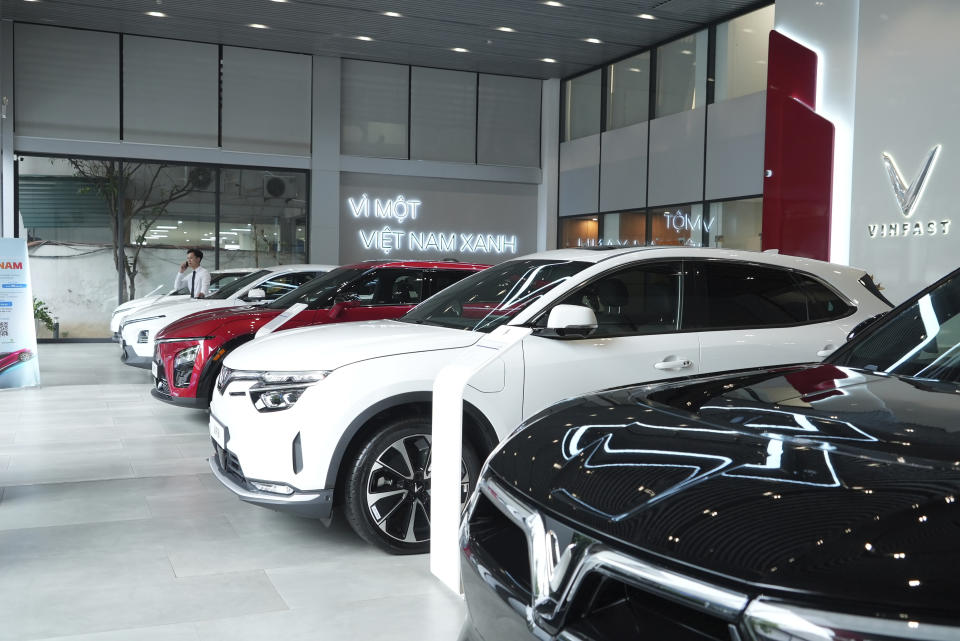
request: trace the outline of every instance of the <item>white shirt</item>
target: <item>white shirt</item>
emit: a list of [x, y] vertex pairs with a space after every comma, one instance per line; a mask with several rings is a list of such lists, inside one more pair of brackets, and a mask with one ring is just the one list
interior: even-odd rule
[[174, 286], [174, 291], [178, 290], [184, 287], [188, 289], [192, 298], [197, 298], [199, 293], [206, 297], [209, 295], [209, 288], [211, 279], [210, 272], [201, 266], [198, 266], [194, 271], [185, 271], [176, 275]]

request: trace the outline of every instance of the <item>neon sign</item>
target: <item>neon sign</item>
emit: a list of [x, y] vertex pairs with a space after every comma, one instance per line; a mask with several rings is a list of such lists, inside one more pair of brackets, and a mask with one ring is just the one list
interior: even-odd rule
[[690, 215], [678, 211], [674, 214], [666, 213], [663, 214], [666, 220], [666, 227], [671, 227], [676, 231], [689, 231], [706, 230], [709, 232], [716, 219], [710, 219], [708, 223], [704, 221], [702, 215], [698, 215], [692, 220]]
[[[388, 224], [379, 228], [358, 230], [358, 236], [363, 249], [380, 251], [387, 255], [394, 251], [451, 253], [516, 254], [518, 250], [517, 235], [436, 231], [405, 230], [392, 227]], [[351, 197], [346, 201], [353, 218], [372, 218], [392, 220], [401, 225], [409, 220], [417, 220], [423, 201], [408, 198], [402, 194], [390, 199], [370, 198], [365, 192], [359, 199]]]

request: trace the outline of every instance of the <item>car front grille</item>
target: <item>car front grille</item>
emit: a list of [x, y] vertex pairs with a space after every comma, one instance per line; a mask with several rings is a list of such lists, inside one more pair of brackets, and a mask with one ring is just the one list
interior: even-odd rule
[[628, 638], [680, 641], [740, 641], [735, 625], [748, 600], [747, 596], [667, 569], [616, 549], [533, 508], [488, 476], [480, 481], [479, 490], [470, 502], [466, 524], [461, 532], [461, 545], [474, 565], [503, 588], [501, 598], [517, 599], [527, 604], [528, 624], [539, 628], [545, 635], [592, 641], [610, 641]]
[[221, 447], [213, 440], [216, 460], [221, 471], [242, 487], [247, 487], [247, 482], [242, 470], [238, 457], [233, 453]]

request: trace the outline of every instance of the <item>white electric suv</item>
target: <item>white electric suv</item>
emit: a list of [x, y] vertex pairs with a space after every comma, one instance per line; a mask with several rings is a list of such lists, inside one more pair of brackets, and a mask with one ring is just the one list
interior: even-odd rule
[[233, 282], [207, 297], [202, 299], [185, 298], [159, 302], [140, 309], [126, 317], [119, 329], [122, 362], [136, 367], [150, 368], [153, 361], [155, 335], [165, 326], [192, 313], [211, 309], [270, 302], [322, 274], [335, 268], [331, 265], [281, 265], [259, 269]]
[[[160, 290], [162, 286], [154, 290], [150, 294], [127, 301], [117, 306], [112, 313], [110, 323], [110, 331], [114, 341], [120, 340], [119, 330], [120, 324], [131, 314], [135, 314], [137, 310], [160, 302], [185, 302], [189, 300], [189, 289], [185, 287], [177, 290], [162, 294], [154, 293]], [[256, 268], [235, 268], [212, 271], [209, 291], [211, 295], [232, 282], [241, 278], [253, 272]]]
[[420, 552], [428, 549], [431, 457], [431, 391], [437, 373], [488, 332], [503, 324], [531, 327], [532, 333], [473, 378], [464, 396], [463, 496], [474, 485], [482, 461], [496, 443], [529, 416], [566, 397], [613, 386], [749, 367], [817, 361], [839, 347], [853, 327], [891, 307], [862, 270], [797, 257], [717, 249], [651, 247], [622, 249], [548, 251], [504, 262], [467, 278], [418, 305], [399, 320], [352, 323], [296, 329], [263, 337], [244, 345], [226, 357], [211, 404], [210, 428], [214, 449], [210, 467], [217, 478], [243, 500], [266, 507], [330, 520], [332, 504], [342, 502], [348, 520], [361, 537], [394, 553]]

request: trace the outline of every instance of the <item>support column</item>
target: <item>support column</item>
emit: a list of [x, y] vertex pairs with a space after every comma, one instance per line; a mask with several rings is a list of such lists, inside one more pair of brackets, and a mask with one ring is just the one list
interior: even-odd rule
[[556, 248], [557, 236], [559, 159], [560, 105], [560, 79], [548, 79], [542, 83], [541, 114], [541, 158], [542, 178], [538, 190], [537, 225], [537, 251]]
[[340, 190], [340, 100], [341, 62], [339, 58], [313, 56], [313, 85], [312, 134], [310, 198], [309, 235], [309, 261], [313, 263], [340, 264], [339, 240]]
[[14, 205], [14, 163], [13, 130], [14, 117], [13, 110], [14, 97], [13, 92], [13, 22], [0, 20], [0, 237], [14, 237], [16, 211]]

